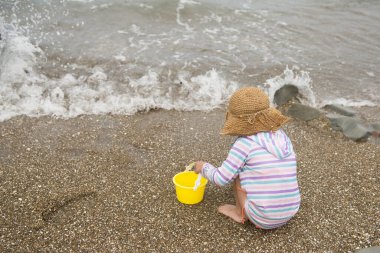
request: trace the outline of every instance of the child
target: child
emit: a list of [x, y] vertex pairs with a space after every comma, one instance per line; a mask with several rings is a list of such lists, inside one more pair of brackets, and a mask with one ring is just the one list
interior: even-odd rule
[[220, 134], [238, 136], [227, 157], [220, 167], [216, 168], [211, 164], [200, 161], [196, 162], [194, 171], [201, 174], [211, 182], [221, 186], [233, 181], [233, 186], [235, 197], [236, 205], [230, 205], [226, 204], [219, 207], [218, 211], [238, 222], [244, 223], [246, 217], [259, 228], [268, 229], [280, 227], [289, 221], [298, 211], [300, 204], [300, 194], [297, 181], [296, 162], [296, 157], [290, 140], [281, 128], [289, 119], [274, 108], [270, 107], [268, 96], [260, 89], [252, 87], [238, 89], [230, 98], [224, 126]]

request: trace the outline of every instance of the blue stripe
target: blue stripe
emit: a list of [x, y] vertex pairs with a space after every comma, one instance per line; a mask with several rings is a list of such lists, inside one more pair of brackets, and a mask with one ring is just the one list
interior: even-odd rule
[[265, 134], [263, 134], [263, 136], [264, 138], [260, 138], [262, 137], [258, 138], [260, 142], [260, 145], [266, 149], [267, 149], [266, 141], [265, 140]]
[[277, 157], [281, 158], [282, 156], [282, 155], [279, 150], [277, 146], [274, 146], [275, 152], [277, 153]]
[[295, 197], [300, 195], [298, 191], [297, 193], [282, 195], [266, 195], [262, 196], [262, 195], [257, 196], [257, 195], [247, 193], [247, 197], [248, 196], [255, 200], [260, 199], [279, 199], [286, 198]]
[[296, 166], [296, 162], [293, 162], [278, 164], [277, 165], [275, 161], [274, 163], [266, 166], [259, 166], [255, 167], [257, 166], [250, 164], [246, 164], [253, 169], [257, 170], [264, 169], [282, 168], [287, 167]]
[[214, 182], [219, 185], [223, 185], [227, 183], [226, 182], [222, 177], [216, 177], [217, 182]]
[[286, 216], [279, 218], [273, 218], [265, 217], [256, 212], [250, 205], [249, 208], [256, 216], [257, 216], [263, 219], [272, 220], [288, 220], [294, 216]]
[[211, 170], [211, 169], [207, 167], [208, 169], [207, 173], [206, 171], [208, 178], [209, 179], [214, 183], [216, 183], [214, 179], [215, 179], [215, 176], [216, 170]]
[[277, 209], [270, 210], [266, 209], [262, 209], [258, 208], [261, 212], [266, 213], [270, 213], [285, 212], [289, 211], [296, 210], [300, 207], [298, 206], [296, 206], [294, 207], [289, 208]]
[[268, 132], [266, 132], [265, 131], [264, 136], [266, 140], [266, 143], [269, 144], [271, 142], [270, 137]]
[[223, 179], [223, 182], [228, 182], [229, 179], [222, 173], [218, 170], [216, 168], [215, 170], [216, 175], [217, 173], [217, 178], [219, 178]]
[[246, 147], [249, 148], [250, 148], [251, 145], [250, 142], [249, 142], [245, 139], [239, 139], [239, 141], [243, 143], [243, 145], [244, 143]]
[[243, 167], [242, 171], [246, 172], [249, 171], [254, 171], [254, 168], [250, 167]]
[[260, 222], [256, 219], [254, 217], [250, 216], [250, 217], [254, 222], [255, 223], [260, 227], [266, 229], [270, 229], [278, 227], [286, 223], [288, 221], [280, 223], [276, 224], [272, 224], [270, 225], [264, 224]]
[[225, 180], [220, 172], [219, 174], [217, 170], [216, 169], [214, 174], [215, 182], [218, 185], [225, 185], [228, 181], [226, 179]]
[[245, 159], [246, 158], [240, 155], [240, 154], [233, 150], [232, 151], [231, 149], [230, 154], [236, 157], [241, 161], [244, 161]]
[[262, 155], [266, 155], [270, 153], [266, 151], [261, 151], [259, 152], [255, 152], [248, 156], [247, 159], [248, 160], [254, 158], [256, 156]]
[[223, 163], [224, 166], [222, 167], [224, 167], [229, 171], [234, 174], [236, 173], [236, 169], [235, 169], [226, 162]]
[[261, 138], [256, 135], [255, 136], [255, 141], [259, 146], [264, 148], [264, 146], [261, 142]]
[[227, 169], [227, 170], [233, 174], [237, 173], [236, 172], [236, 170], [232, 168], [228, 165], [229, 166], [225, 166], [223, 167]]
[[270, 180], [250, 181], [249, 182], [243, 181], [242, 180], [241, 185], [248, 185], [265, 184], [269, 184], [282, 183], [295, 182], [297, 181], [297, 177], [295, 177], [291, 179], [272, 180]]
[[269, 137], [268, 133], [267, 132], [263, 132], [262, 134], [266, 140], [267, 141], [269, 141], [268, 137]]

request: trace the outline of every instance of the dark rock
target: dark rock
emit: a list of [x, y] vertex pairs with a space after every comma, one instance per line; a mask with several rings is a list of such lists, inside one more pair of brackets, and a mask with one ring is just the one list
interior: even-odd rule
[[294, 104], [288, 109], [287, 114], [288, 115], [305, 121], [309, 121], [318, 118], [322, 113], [321, 111], [315, 108], [308, 106], [296, 103], [297, 104]]
[[327, 117], [330, 121], [331, 125], [335, 130], [339, 130], [342, 131], [345, 136], [353, 140], [357, 141], [362, 140], [366, 140], [371, 134], [371, 130], [366, 127], [362, 123], [359, 119], [340, 115], [334, 114], [328, 114]]
[[345, 116], [349, 116], [351, 117], [356, 115], [356, 112], [350, 109], [338, 104], [329, 104], [324, 107], [325, 108], [335, 112]]
[[370, 124], [371, 130], [375, 131], [380, 132], [380, 122], [376, 122], [378, 123], [372, 123]]
[[380, 253], [380, 246], [375, 246], [367, 248], [357, 250], [357, 251], [354, 252], [357, 253]]
[[274, 97], [274, 102], [277, 104], [275, 105], [281, 106], [287, 102], [294, 98], [298, 95], [299, 91], [297, 87], [293, 85], [288, 84], [286, 85], [285, 85], [275, 92]]
[[372, 135], [372, 137], [376, 138], [380, 138], [380, 123], [372, 123], [370, 124], [370, 128]]

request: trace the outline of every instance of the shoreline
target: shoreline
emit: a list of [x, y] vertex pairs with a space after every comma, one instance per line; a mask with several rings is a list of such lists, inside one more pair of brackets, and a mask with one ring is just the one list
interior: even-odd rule
[[172, 177], [193, 160], [203, 160], [219, 165], [225, 158], [233, 138], [220, 136], [219, 131], [224, 121], [224, 111], [218, 109], [208, 112], [183, 112], [158, 110], [131, 116], [99, 115], [82, 116], [66, 120], [49, 117], [31, 118], [22, 116], [0, 123], [0, 133], [1, 219], [0, 251], [43, 251], [76, 252], [80, 251], [101, 252], [186, 252], [190, 250], [197, 252], [313, 252], [353, 252], [359, 248], [380, 245], [380, 224], [377, 219], [380, 215], [380, 147], [369, 143], [356, 143], [343, 137], [342, 133], [331, 131], [319, 119], [307, 123], [293, 119], [284, 129], [292, 140], [298, 159], [298, 178], [302, 197], [301, 210], [285, 227], [270, 231], [257, 230], [252, 224], [236, 224], [216, 212], [217, 207], [224, 203], [234, 203], [230, 186], [221, 188], [208, 184], [203, 202], [193, 206], [181, 205], [176, 199]]

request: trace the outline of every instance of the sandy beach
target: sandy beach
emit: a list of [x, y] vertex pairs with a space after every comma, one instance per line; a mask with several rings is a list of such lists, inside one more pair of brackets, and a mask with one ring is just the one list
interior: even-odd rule
[[208, 112], [183, 112], [158, 110], [131, 116], [82, 116], [67, 120], [44, 117], [39, 118], [17, 117], [0, 124], [0, 252], [353, 252], [359, 248], [380, 245], [380, 147], [369, 143], [357, 143], [344, 138], [341, 133], [333, 132], [320, 119], [309, 123], [293, 120], [284, 129], [292, 139], [298, 158], [298, 172], [302, 198], [301, 208], [296, 217], [283, 227], [272, 231], [262, 231], [249, 223], [240, 225], [217, 213], [217, 207], [224, 203], [234, 203], [230, 186], [222, 188], [208, 184], [203, 202], [190, 206], [179, 203], [176, 198], [172, 177], [193, 160], [205, 160], [219, 166], [226, 156], [233, 138], [220, 136], [219, 131], [224, 120], [224, 113], [221, 109]]

